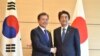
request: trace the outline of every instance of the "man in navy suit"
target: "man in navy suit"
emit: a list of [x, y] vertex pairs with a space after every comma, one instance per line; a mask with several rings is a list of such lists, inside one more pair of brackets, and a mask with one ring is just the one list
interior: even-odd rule
[[54, 54], [56, 52], [56, 48], [52, 48], [52, 41], [50, 32], [46, 29], [47, 23], [48, 25], [49, 15], [48, 14], [43, 12], [44, 13], [41, 13], [39, 14], [37, 19], [38, 19], [39, 26], [31, 31], [31, 35], [32, 49], [32, 56], [53, 56], [53, 52]]
[[54, 30], [54, 45], [57, 49], [56, 56], [80, 56], [80, 39], [78, 30], [76, 28], [72, 27], [69, 25], [70, 15], [68, 12], [63, 10], [64, 11], [60, 11], [58, 15], [59, 21], [61, 25], [61, 26], [55, 29]]

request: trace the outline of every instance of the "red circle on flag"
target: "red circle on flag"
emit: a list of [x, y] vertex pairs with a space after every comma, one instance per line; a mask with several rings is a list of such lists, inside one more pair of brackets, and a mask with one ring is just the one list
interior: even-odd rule
[[17, 18], [13, 15], [11, 15], [6, 18], [8, 18], [7, 21], [8, 26], [13, 27], [16, 31], [18, 34], [19, 28], [19, 26]]
[[80, 37], [80, 42], [81, 44], [85, 42], [86, 41], [88, 36], [87, 31], [86, 23], [84, 19], [85, 18], [79, 17], [75, 17], [77, 18], [73, 21], [72, 26], [78, 29]]

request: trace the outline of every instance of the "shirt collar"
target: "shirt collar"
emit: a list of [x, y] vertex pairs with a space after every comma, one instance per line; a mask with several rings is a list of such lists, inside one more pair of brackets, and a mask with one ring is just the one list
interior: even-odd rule
[[39, 26], [44, 33], [44, 30], [46, 30], [46, 28], [44, 28], [40, 26]]
[[64, 26], [66, 27], [61, 27], [61, 29], [65, 28], [67, 31], [68, 25]]

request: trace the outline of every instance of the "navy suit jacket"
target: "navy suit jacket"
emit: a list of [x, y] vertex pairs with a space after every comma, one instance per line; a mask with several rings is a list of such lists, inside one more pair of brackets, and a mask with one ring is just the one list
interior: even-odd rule
[[54, 32], [54, 46], [57, 47], [57, 51], [56, 56], [80, 56], [80, 40], [79, 33], [77, 29], [70, 26], [68, 26], [68, 28], [63, 42], [62, 43], [61, 36], [61, 27], [55, 29]]
[[32, 49], [32, 56], [54, 56], [50, 53], [50, 49], [52, 46], [52, 42], [51, 35], [49, 31], [47, 31], [49, 36], [49, 42], [46, 42], [46, 39], [44, 37], [44, 32], [39, 28], [41, 27], [38, 27], [34, 29], [31, 31], [31, 35]]

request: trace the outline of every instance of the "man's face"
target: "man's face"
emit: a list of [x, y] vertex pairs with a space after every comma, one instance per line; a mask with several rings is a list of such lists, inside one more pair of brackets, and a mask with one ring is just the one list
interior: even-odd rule
[[68, 23], [69, 19], [67, 14], [63, 14], [60, 16], [60, 20], [59, 20], [62, 26], [66, 26]]
[[48, 21], [49, 19], [47, 15], [43, 15], [39, 17], [41, 18], [38, 20], [39, 25], [45, 28], [46, 28], [46, 27], [48, 23]]

